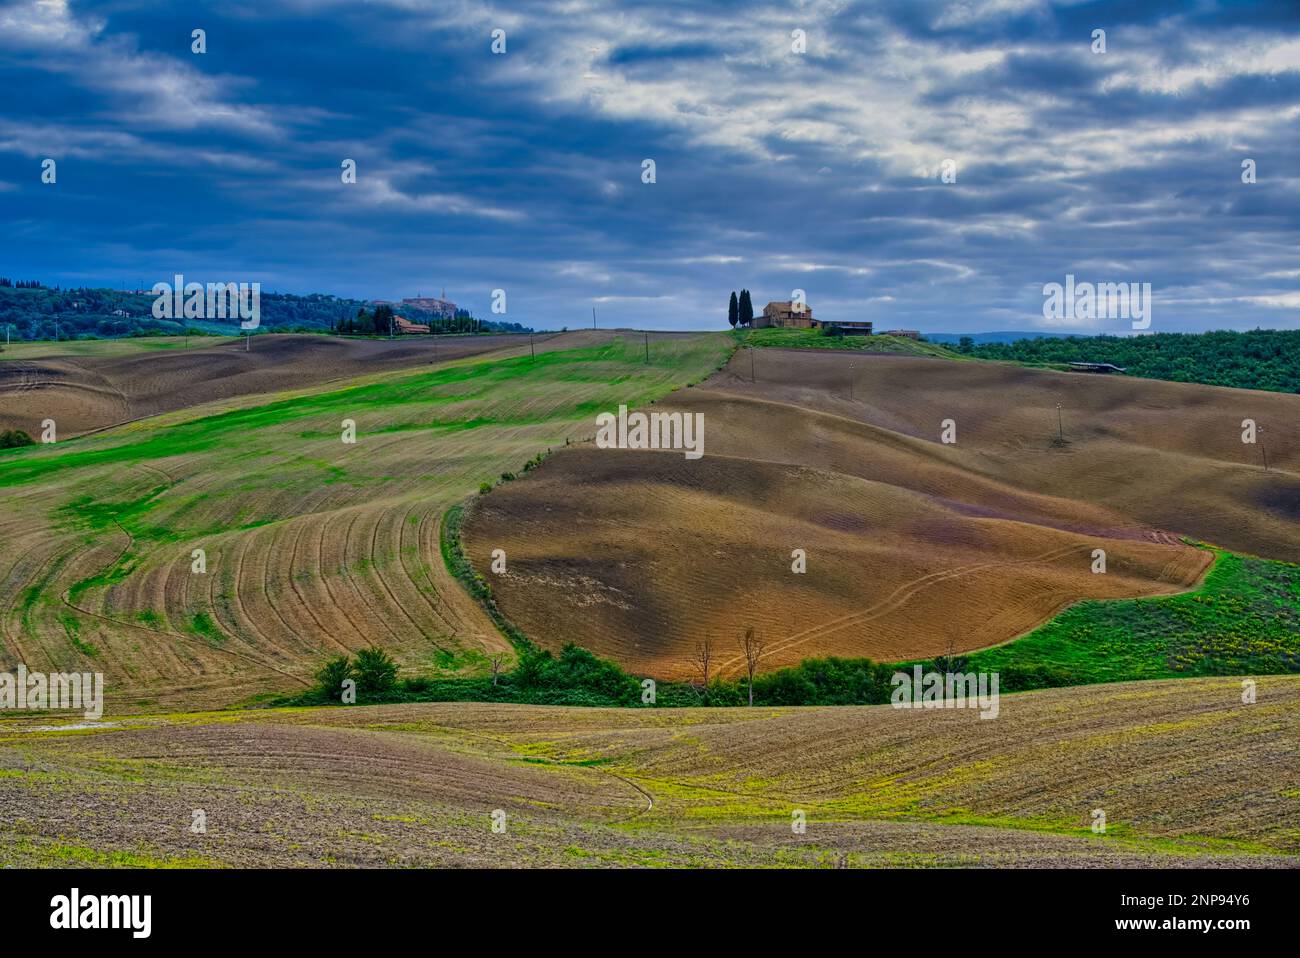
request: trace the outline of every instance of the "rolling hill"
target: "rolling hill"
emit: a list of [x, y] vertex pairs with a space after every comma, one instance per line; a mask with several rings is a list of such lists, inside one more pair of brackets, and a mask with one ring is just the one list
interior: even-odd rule
[[[1010, 366], [838, 352], [765, 350], [738, 356], [706, 383], [653, 408], [704, 416], [705, 456], [693, 462], [676, 452], [569, 447], [522, 481], [478, 499], [465, 525], [465, 547], [477, 568], [487, 571], [494, 548], [510, 557], [506, 574], [488, 576], [502, 612], [549, 649], [572, 641], [644, 674], [690, 679], [696, 643], [713, 642], [722, 675], [735, 676], [743, 665], [735, 643], [745, 627], [756, 627], [764, 641], [763, 668], [770, 669], [816, 655], [862, 656], [892, 661], [974, 650], [1013, 640], [1080, 599], [1153, 595], [1190, 589], [1209, 566], [1210, 554], [1182, 542], [1188, 536], [1242, 552], [1295, 562], [1300, 552], [1300, 398], [1276, 394], [1051, 372]], [[1249, 416], [1265, 427], [1271, 469], [1262, 469], [1259, 447], [1241, 443], [1241, 421]], [[796, 548], [806, 551], [807, 573], [791, 571]], [[1106, 552], [1106, 573], [1093, 572], [1095, 548]], [[956, 443], [941, 442], [944, 420], [953, 420]]]
[[[808, 709], [573, 709], [464, 703], [230, 712], [134, 718], [88, 731], [41, 722], [0, 721], [0, 820], [0, 864], [17, 866], [556, 867], [1296, 867], [1300, 850], [1295, 814], [1300, 793], [1300, 676], [1260, 679], [1258, 703], [1243, 706], [1238, 679], [1193, 679], [1054, 690], [1004, 697], [998, 721], [984, 722], [972, 711], [901, 711], [886, 706]], [[205, 813], [205, 832], [191, 831], [195, 808]], [[1092, 832], [1096, 809], [1105, 814], [1105, 833]], [[803, 834], [791, 829], [796, 809], [807, 819]]]
[[[485, 653], [510, 647], [447, 571], [439, 553], [439, 527], [444, 510], [503, 473], [514, 472], [542, 451], [589, 434], [591, 410], [622, 399], [645, 403], [718, 368], [730, 348], [725, 336], [652, 336], [647, 364], [643, 341], [601, 331], [563, 334], [539, 345], [535, 361], [527, 348], [428, 365], [421, 344], [358, 344], [376, 352], [417, 349], [420, 365], [284, 393], [235, 395], [54, 444], [0, 452], [0, 660], [0, 672], [23, 661], [31, 670], [102, 670], [113, 708], [224, 705], [303, 687], [327, 655], [381, 645], [412, 670], [480, 668]], [[171, 350], [180, 364], [162, 378], [182, 400], [188, 356]], [[278, 367], [270, 364], [244, 381], [277, 383]], [[321, 366], [307, 359], [297, 367], [309, 379]], [[345, 420], [355, 424], [355, 443], [344, 442]], [[211, 368], [240, 361], [219, 353]], [[195, 550], [203, 550], [204, 571], [196, 571]], [[404, 365], [413, 357], [399, 352], [393, 362]]]

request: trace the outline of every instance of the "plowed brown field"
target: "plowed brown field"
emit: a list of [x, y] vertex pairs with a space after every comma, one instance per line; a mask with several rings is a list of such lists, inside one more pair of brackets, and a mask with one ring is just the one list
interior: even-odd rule
[[[975, 711], [904, 711], [885, 706], [813, 709], [573, 709], [463, 703], [244, 712], [130, 719], [89, 731], [62, 730], [38, 720], [0, 722], [0, 865], [481, 866], [710, 866], [1295, 867], [1299, 861], [1300, 677], [1264, 677], [1255, 704], [1243, 705], [1239, 679], [1195, 679], [1074, 688], [1004, 696], [997, 720], [981, 720]], [[790, 828], [795, 809], [807, 817], [804, 834]], [[195, 809], [206, 814], [206, 832], [192, 832]], [[1105, 813], [1105, 834], [1091, 831], [1096, 809]], [[492, 832], [495, 810], [505, 812], [505, 831]]]
[[[894, 660], [981, 648], [1017, 637], [1079, 599], [1153, 595], [1186, 589], [1199, 580], [1211, 557], [1180, 542], [1182, 535], [1265, 557], [1300, 560], [1300, 396], [1043, 371], [1001, 365], [825, 352], [767, 350], [754, 357], [757, 382], [750, 382], [750, 357], [741, 355], [702, 387], [675, 394], [652, 410], [702, 413], [705, 425], [705, 456], [690, 462], [681, 453], [569, 447], [527, 478], [479, 500], [466, 527], [467, 548], [478, 569], [488, 570], [492, 549], [506, 550], [507, 573], [490, 577], [502, 610], [536, 640], [552, 648], [571, 640], [647, 675], [690, 677], [695, 643], [712, 639], [724, 674], [736, 676], [742, 667], [736, 638], [752, 625], [765, 642], [764, 669], [830, 654]], [[1260, 424], [1271, 468], [1264, 471], [1260, 447], [1240, 442], [1245, 417]], [[791, 571], [795, 549], [806, 550], [807, 573]], [[1092, 572], [1094, 549], [1106, 552], [1107, 573]], [[946, 419], [955, 421], [956, 444], [940, 442]], [[1058, 438], [1058, 402], [1065, 442]]]
[[221, 399], [303, 388], [345, 378], [419, 366], [490, 352], [528, 347], [527, 335], [409, 337], [390, 340], [355, 340], [316, 335], [257, 336], [250, 350], [239, 339], [210, 345], [196, 336], [193, 347], [127, 351], [110, 349], [74, 350], [61, 344], [21, 344], [0, 355], [0, 430], [18, 428], [36, 437], [43, 419], [54, 419], [60, 436], [69, 437], [136, 419]]

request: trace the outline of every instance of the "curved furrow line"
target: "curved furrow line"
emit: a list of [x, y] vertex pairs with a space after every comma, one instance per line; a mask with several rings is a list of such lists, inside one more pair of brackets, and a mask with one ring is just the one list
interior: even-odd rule
[[[400, 523], [398, 539], [398, 548], [399, 562], [414, 591], [428, 609], [435, 623], [440, 623], [449, 631], [453, 631], [440, 613], [437, 605], [429, 595], [416, 584], [416, 576], [407, 568], [403, 557], [405, 553], [404, 547], [411, 514], [418, 502], [412, 499], [408, 504]], [[427, 516], [423, 514], [415, 525], [415, 552], [417, 568], [423, 565], [424, 557], [422, 553], [423, 540], [422, 532]], [[440, 602], [441, 597], [426, 569], [424, 575]], [[435, 560], [441, 561], [440, 550]]]
[[[367, 632], [358, 625], [347, 610], [339, 601], [329, 583], [329, 574], [324, 562], [324, 538], [330, 522], [335, 516], [331, 515], [322, 515], [316, 540], [318, 569], [321, 583], [330, 604], [350, 625], [354, 636], [368, 644]], [[343, 549], [342, 563], [346, 565], [346, 537]]]
[[176, 639], [207, 652], [214, 652], [236, 657], [259, 666], [269, 671], [274, 672], [305, 686], [310, 686], [310, 682], [298, 676], [280, 669], [251, 655], [220, 646], [214, 646], [196, 637], [168, 630], [163, 630], [125, 620], [120, 620], [76, 605], [68, 600], [65, 593], [62, 598], [65, 605], [80, 613], [112, 625]]
[[[250, 614], [245, 603], [241, 586], [246, 577], [245, 560], [250, 548], [255, 544], [255, 538], [260, 530], [250, 530], [238, 538], [233, 580], [233, 602], [237, 611], [236, 624], [244, 624], [258, 640], [257, 647], [273, 651], [276, 658], [291, 661], [295, 658], [291, 650], [285, 648], [272, 638], [270, 634], [257, 624], [257, 617]], [[238, 632], [234, 635], [238, 639]]]
[[459, 639], [462, 629], [462, 622], [435, 579], [432, 562], [442, 563], [441, 544], [441, 513], [437, 510], [430, 510], [423, 515], [417, 531], [418, 538], [417, 553], [422, 560], [427, 551], [430, 557], [429, 561], [423, 563], [425, 576], [433, 592], [436, 601], [430, 600], [436, 615], [445, 625], [449, 633]]
[[[277, 527], [273, 529], [272, 543], [260, 556], [260, 564], [262, 572], [261, 581], [262, 594], [269, 609], [283, 628], [285, 634], [292, 637], [297, 643], [300, 648], [303, 644], [298, 632], [288, 621], [281, 612], [278, 603], [272, 599], [270, 570], [272, 557], [278, 554], [274, 546], [283, 538], [284, 530]], [[292, 581], [292, 567], [287, 572], [287, 577]], [[285, 594], [281, 590], [280, 595]]]
[[[384, 508], [376, 519], [372, 532], [370, 544], [370, 569], [394, 607], [398, 608], [403, 616], [411, 625], [417, 637], [432, 640], [411, 615], [403, 602], [398, 599], [379, 566], [378, 534], [384, 517], [394, 513], [392, 509]], [[397, 565], [405, 574], [405, 568], [401, 560], [401, 537], [402, 529], [399, 518], [398, 533], [395, 546]]]
[[[367, 597], [368, 590], [363, 586], [367, 577], [378, 574], [361, 537], [354, 534], [357, 522], [363, 518], [369, 518], [367, 510], [350, 507], [351, 516], [342, 542], [343, 560], [340, 572], [340, 578], [355, 598], [356, 603], [362, 608], [369, 619], [379, 621], [397, 645], [401, 646], [401, 637], [389, 622], [389, 617], [381, 607], [377, 612], [373, 603], [374, 593]], [[365, 561], [367, 570], [361, 575], [355, 574], [350, 563], [351, 550], [355, 545], [358, 562]]]
[[298, 602], [310, 617], [320, 631], [319, 634], [332, 643], [342, 652], [346, 654], [351, 654], [351, 648], [341, 641], [331, 629], [327, 628], [317, 615], [311, 604], [307, 600], [299, 586], [295, 570], [298, 566], [299, 547], [306, 525], [305, 521], [300, 520], [294, 523], [296, 533], [292, 547], [288, 577], [292, 588]]

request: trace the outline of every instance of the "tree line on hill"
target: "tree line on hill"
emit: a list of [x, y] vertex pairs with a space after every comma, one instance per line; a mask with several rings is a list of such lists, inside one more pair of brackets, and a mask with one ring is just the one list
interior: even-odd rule
[[1107, 336], [1024, 339], [1011, 343], [974, 343], [963, 337], [956, 350], [982, 359], [1005, 360], [1037, 364], [1063, 364], [1071, 362], [1109, 363], [1125, 368], [1128, 375], [1164, 380], [1295, 393], [1300, 393], [1300, 330], [1255, 330], [1246, 332], [1164, 333], [1135, 336]]
[[[151, 313], [156, 296], [150, 291], [131, 291], [83, 287], [63, 289], [33, 281], [0, 278], [0, 344], [6, 331], [15, 340], [89, 339], [157, 335], [233, 334], [238, 331], [238, 320], [158, 320]], [[264, 291], [260, 297], [262, 331], [276, 332], [337, 332], [352, 323], [356, 334], [388, 335], [388, 322], [382, 320], [382, 330], [375, 332], [373, 309], [366, 301], [323, 294], [301, 295]], [[416, 309], [407, 317], [413, 322], [428, 323], [435, 332], [505, 331], [528, 332], [521, 324], [474, 319], [467, 311], [459, 310], [454, 318], [422, 317]]]
[[[465, 334], [492, 331], [529, 332], [533, 330], [516, 323], [506, 323], [481, 320], [474, 317], [466, 310], [456, 310], [455, 316], [449, 317], [430, 314], [415, 308], [403, 307], [406, 319], [414, 324], [427, 325], [431, 334]], [[341, 335], [372, 335], [385, 336], [401, 332], [396, 325], [397, 314], [390, 304], [382, 303], [369, 313], [363, 306], [354, 317], [346, 317], [329, 325], [330, 332]]]
[[754, 312], [750, 292], [746, 289], [742, 289], [738, 296], [735, 290], [731, 292], [728, 310], [728, 322], [732, 328], [752, 326], [754, 316]]

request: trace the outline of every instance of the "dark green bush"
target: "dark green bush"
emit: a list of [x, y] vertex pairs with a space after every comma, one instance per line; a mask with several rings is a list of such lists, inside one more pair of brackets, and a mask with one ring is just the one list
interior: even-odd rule
[[22, 430], [12, 429], [0, 432], [0, 449], [11, 448], [33, 445], [34, 441], [29, 434]]
[[317, 687], [320, 696], [328, 700], [341, 701], [344, 680], [355, 678], [351, 660], [347, 655], [341, 655], [327, 661], [323, 667], [316, 673]]
[[358, 700], [375, 701], [382, 700], [392, 695], [397, 685], [397, 665], [385, 651], [374, 647], [358, 650], [353, 668], [357, 682]]

